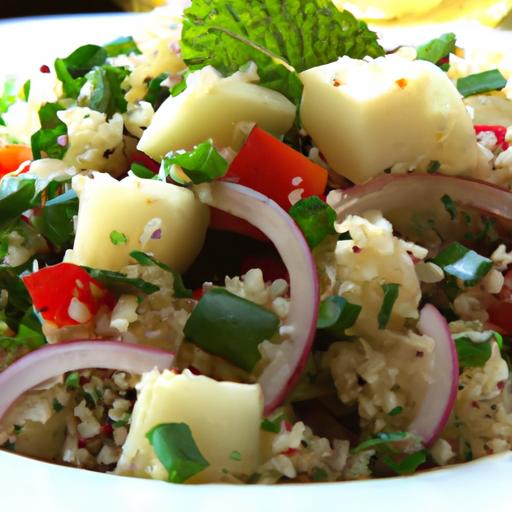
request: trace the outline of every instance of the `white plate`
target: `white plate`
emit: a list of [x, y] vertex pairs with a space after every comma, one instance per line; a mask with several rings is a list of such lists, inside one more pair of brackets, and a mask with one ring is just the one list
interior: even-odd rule
[[[1, 512], [40, 510], [51, 512], [96, 512], [101, 511], [146, 512], [172, 511], [245, 512], [264, 510], [270, 512], [310, 512], [314, 510], [400, 512], [435, 512], [459, 510], [466, 512], [511, 512], [512, 452], [502, 454], [457, 467], [434, 471], [410, 477], [345, 483], [267, 486], [230, 486], [224, 485], [188, 486], [105, 475], [43, 463], [0, 451], [0, 508]], [[51, 65], [55, 56], [65, 56], [80, 44], [105, 42], [138, 31], [142, 23], [138, 15], [88, 15], [39, 18], [0, 22], [0, 75], [29, 73], [44, 64]], [[512, 33], [459, 25], [455, 28], [462, 42], [480, 41], [489, 46], [512, 47]], [[444, 31], [447, 27], [431, 27], [381, 31], [387, 47], [400, 43], [412, 44], [425, 41]]]

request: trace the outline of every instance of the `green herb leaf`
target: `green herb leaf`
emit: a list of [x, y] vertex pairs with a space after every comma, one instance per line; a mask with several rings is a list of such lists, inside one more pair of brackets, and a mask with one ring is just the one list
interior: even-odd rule
[[143, 165], [135, 162], [134, 161], [131, 165], [131, 170], [133, 174], [137, 177], [144, 179], [151, 179], [155, 177], [155, 173]]
[[457, 205], [449, 195], [446, 194], [441, 197], [441, 200], [445, 208], [451, 219], [452, 220], [456, 219], [457, 213]]
[[399, 293], [399, 284], [393, 283], [388, 284], [384, 284], [381, 286], [384, 292], [384, 296], [382, 304], [380, 310], [378, 314], [378, 323], [379, 329], [385, 329], [389, 321], [394, 304], [398, 297]]
[[5, 125], [2, 115], [9, 109], [11, 105], [15, 103], [17, 99], [16, 79], [10, 76], [3, 84], [3, 88], [2, 93], [0, 97], [0, 125]]
[[128, 240], [127, 236], [123, 233], [119, 231], [113, 230], [110, 234], [110, 239], [112, 243], [113, 244], [117, 246], [118, 245], [122, 245], [127, 244]]
[[480, 255], [457, 242], [453, 242], [442, 250], [432, 261], [443, 269], [445, 273], [453, 276], [463, 281], [466, 286], [473, 286], [485, 276], [492, 267], [492, 260]]
[[328, 475], [326, 470], [322, 468], [316, 467], [315, 467], [312, 472], [312, 480], [316, 482], [327, 481], [328, 479]]
[[487, 92], [503, 89], [507, 84], [507, 80], [498, 69], [491, 70], [471, 75], [458, 79], [456, 85], [458, 90], [463, 97], [466, 97]]
[[279, 433], [281, 429], [281, 425], [284, 420], [284, 416], [285, 415], [281, 414], [274, 419], [268, 418], [263, 419], [260, 426], [261, 429], [272, 433]]
[[107, 53], [108, 57], [114, 57], [120, 55], [141, 54], [141, 52], [137, 46], [132, 36], [127, 36], [125, 37], [120, 37], [109, 43], [103, 46]]
[[189, 426], [184, 423], [168, 423], [158, 425], [149, 431], [146, 436], [153, 448], [156, 455], [168, 473], [168, 481], [174, 483], [182, 483], [186, 481], [209, 466], [209, 464], [200, 452], [194, 440]]
[[106, 65], [93, 69], [87, 76], [87, 80], [91, 83], [92, 91], [89, 101], [88, 106], [92, 109], [106, 114], [108, 118], [112, 117], [115, 113], [124, 113], [127, 109], [127, 102], [124, 96], [125, 92], [122, 88], [122, 83], [128, 74], [128, 71], [124, 68]]
[[455, 51], [456, 37], [454, 33], [446, 33], [424, 44], [417, 47], [417, 54], [416, 59], [428, 61], [436, 64], [446, 71], [449, 68], [438, 61], [440, 61], [448, 56]]
[[36, 195], [36, 180], [32, 177], [26, 177], [4, 176], [0, 182], [0, 226], [4, 227], [9, 223], [16, 219], [25, 211], [33, 207]]
[[496, 342], [500, 350], [504, 349], [503, 348], [503, 336], [499, 333], [495, 331], [493, 331], [493, 335]]
[[460, 367], [464, 368], [471, 367], [483, 367], [492, 355], [492, 346], [490, 341], [478, 343], [473, 342], [470, 338], [464, 336], [454, 339], [455, 343]]
[[288, 214], [293, 218], [302, 231], [310, 247], [314, 248], [320, 244], [328, 235], [336, 234], [334, 227], [336, 219], [336, 212], [326, 203], [316, 196], [312, 196], [300, 200], [291, 207]]
[[161, 85], [163, 81], [167, 79], [169, 75], [168, 73], [162, 73], [151, 80], [148, 85], [148, 89], [146, 94], [143, 100], [151, 103], [155, 110], [156, 110], [161, 103], [169, 96], [170, 92], [168, 87], [164, 87]]
[[325, 330], [330, 335], [335, 337], [344, 335], [345, 330], [354, 325], [361, 311], [361, 306], [349, 302], [344, 298], [340, 296], [331, 296], [321, 301], [317, 321], [317, 329]]
[[59, 412], [65, 407], [55, 398], [54, 397], [52, 404], [53, 410], [58, 413]]
[[76, 194], [72, 189], [63, 194], [47, 202], [37, 215], [31, 219], [33, 225], [45, 238], [51, 242], [56, 249], [60, 252], [72, 246], [74, 238], [74, 228], [73, 217], [78, 214], [78, 198]]
[[[212, 140], [208, 140], [194, 147], [192, 151], [171, 152], [164, 157], [162, 164], [163, 175], [159, 176], [164, 181], [169, 175], [175, 181], [181, 184], [187, 184], [191, 183], [198, 184], [212, 181], [225, 175], [228, 169], [228, 163], [218, 152], [215, 148]], [[178, 166], [186, 176], [185, 180], [176, 170], [175, 166]]]
[[241, 461], [241, 455], [239, 451], [235, 450], [233, 451], [232, 451], [229, 457], [231, 460], [236, 461]]
[[280, 91], [297, 104], [300, 100], [301, 86], [297, 73], [313, 67], [331, 62], [344, 55], [359, 59], [368, 56], [377, 57], [385, 53], [378, 43], [376, 34], [368, 29], [365, 23], [357, 20], [347, 11], [339, 12], [330, 0], [290, 0], [284, 3], [278, 0], [257, 0], [249, 2], [242, 0], [233, 0], [227, 3], [222, 0], [194, 0], [191, 7], [185, 10], [181, 46], [182, 56], [191, 70], [211, 65], [226, 75], [235, 72], [250, 60], [257, 64], [262, 85]]
[[129, 255], [142, 266], [150, 266], [155, 265], [168, 272], [172, 273], [173, 277], [174, 291], [174, 296], [177, 298], [188, 298], [192, 297], [192, 291], [185, 286], [181, 276], [178, 272], [174, 271], [167, 265], [157, 260], [153, 257], [141, 251], [132, 251]]
[[352, 453], [359, 453], [366, 450], [396, 442], [408, 440], [414, 437], [411, 434], [407, 432], [402, 432], [383, 432], [377, 433], [375, 437], [366, 440], [362, 442], [354, 448], [352, 449]]
[[78, 372], [75, 371], [68, 374], [65, 380], [65, 388], [68, 389], [77, 389], [80, 383], [80, 378]]
[[434, 174], [440, 170], [441, 164], [440, 162], [436, 160], [431, 160], [427, 169], [427, 173], [432, 174]]
[[23, 97], [25, 101], [28, 101], [30, 93], [31, 87], [31, 81], [29, 80], [27, 80], [22, 87]]
[[258, 347], [262, 341], [271, 339], [279, 326], [279, 319], [274, 313], [254, 303], [239, 297], [221, 288], [213, 288], [204, 294], [192, 312], [184, 328], [184, 334], [192, 342], [207, 352], [222, 357], [248, 372], [252, 371], [261, 357]]
[[38, 113], [41, 125], [41, 128], [31, 136], [31, 143], [34, 159], [41, 159], [43, 151], [50, 158], [62, 159], [66, 153], [68, 148], [67, 133], [67, 125], [59, 119], [57, 115], [58, 111], [64, 110], [64, 107], [57, 103], [47, 103], [40, 108]]
[[400, 475], [410, 474], [415, 472], [420, 465], [426, 462], [427, 458], [427, 450], [421, 450], [419, 451], [408, 455], [400, 461], [395, 461], [390, 455], [386, 455], [382, 458], [382, 462], [391, 468], [395, 472]]
[[403, 411], [403, 407], [401, 406], [397, 406], [391, 410], [388, 414], [388, 416], [394, 417], [402, 413]]
[[141, 292], [145, 294], [150, 294], [154, 293], [160, 289], [158, 286], [138, 278], [129, 278], [123, 273], [105, 270], [96, 269], [84, 266], [83, 267], [90, 275], [108, 288], [108, 289], [118, 293], [134, 293]]

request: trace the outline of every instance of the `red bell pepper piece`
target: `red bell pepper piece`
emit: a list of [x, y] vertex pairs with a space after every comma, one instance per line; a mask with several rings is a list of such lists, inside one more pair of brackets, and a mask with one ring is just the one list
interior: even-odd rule
[[[12, 144], [0, 147], [0, 178], [9, 173], [17, 170], [22, 163], [33, 160], [31, 148], [23, 145]], [[20, 172], [26, 172], [29, 166], [28, 165]]]
[[316, 164], [300, 153], [255, 125], [244, 145], [231, 164], [225, 179], [247, 186], [267, 196], [275, 201], [287, 212], [291, 206], [290, 194], [298, 189], [302, 189], [301, 197], [308, 197], [314, 195], [322, 195], [325, 191], [328, 175], [327, 170]]
[[[85, 323], [96, 314], [102, 305], [107, 305], [110, 309], [115, 305], [115, 299], [103, 285], [91, 277], [82, 267], [69, 263], [59, 263], [59, 264], [47, 267], [23, 277], [24, 283], [32, 299], [33, 304], [36, 310], [45, 320], [53, 323], [58, 327]], [[70, 311], [73, 315], [73, 309], [69, 307], [74, 298], [82, 304], [77, 304], [82, 314], [70, 316]]]
[[509, 146], [508, 142], [506, 142], [505, 138], [507, 130], [506, 126], [496, 125], [475, 125], [474, 128], [476, 134], [489, 131], [494, 133], [497, 139], [497, 145], [500, 146], [503, 150], [507, 150]]

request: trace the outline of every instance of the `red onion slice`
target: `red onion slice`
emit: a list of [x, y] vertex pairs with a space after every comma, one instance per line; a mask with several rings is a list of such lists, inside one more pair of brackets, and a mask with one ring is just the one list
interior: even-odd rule
[[456, 347], [447, 322], [438, 310], [432, 304], [426, 304], [421, 311], [418, 324], [418, 328], [421, 333], [430, 337], [434, 340], [433, 366], [432, 381], [428, 386], [426, 394], [417, 411], [416, 416], [410, 425], [408, 430], [422, 439], [426, 446], [431, 445], [439, 436], [443, 430], [453, 409], [457, 395], [459, 375], [459, 367]]
[[91, 368], [119, 370], [131, 373], [140, 374], [151, 370], [156, 367], [161, 371], [172, 366], [174, 359], [174, 354], [150, 347], [111, 341], [79, 341], [47, 345], [28, 354], [16, 361], [0, 374], [0, 420], [4, 416], [11, 405], [24, 393], [47, 380], [71, 371]]
[[344, 190], [335, 190], [329, 193], [327, 201], [336, 211], [339, 218], [349, 214], [360, 214], [372, 209], [378, 209], [385, 212], [392, 209], [412, 207], [420, 200], [426, 197], [448, 195], [455, 201], [467, 206], [475, 208], [506, 219], [512, 219], [512, 194], [508, 191], [485, 182], [464, 178], [435, 174], [411, 174], [407, 175], [383, 175], [363, 185], [357, 186]]
[[210, 185], [211, 195], [207, 194], [201, 199], [208, 205], [217, 208], [247, 221], [260, 230], [270, 239], [275, 246], [288, 270], [290, 278], [290, 307], [287, 324], [289, 339], [283, 342], [278, 353], [265, 369], [259, 379], [264, 398], [264, 413], [268, 414], [282, 403], [287, 394], [296, 383], [305, 365], [314, 340], [319, 302], [319, 286], [315, 263], [308, 245], [302, 233], [293, 220], [282, 208], [269, 198], [249, 188], [233, 183], [218, 182]]

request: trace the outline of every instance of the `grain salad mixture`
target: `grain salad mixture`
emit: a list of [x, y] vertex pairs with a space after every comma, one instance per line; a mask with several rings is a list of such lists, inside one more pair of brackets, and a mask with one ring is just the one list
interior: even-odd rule
[[437, 34], [420, 46], [385, 50], [368, 26], [326, 0], [254, 1], [194, 0], [181, 8], [159, 10], [145, 17], [146, 29], [101, 46], [88, 44], [45, 64], [28, 81], [6, 80], [0, 103], [0, 448], [14, 453], [91, 470], [182, 483], [267, 483], [340, 481], [409, 474], [512, 449], [512, 240], [512, 56], [503, 51], [463, 48], [453, 33]]

